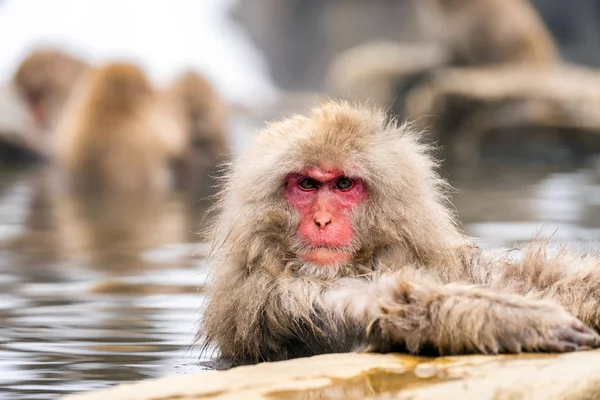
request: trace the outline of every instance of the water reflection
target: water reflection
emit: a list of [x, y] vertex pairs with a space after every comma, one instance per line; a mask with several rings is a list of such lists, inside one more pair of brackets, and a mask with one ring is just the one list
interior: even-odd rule
[[[2, 318], [9, 339], [0, 346], [0, 356], [9, 374], [2, 374], [0, 385], [16, 398], [48, 398], [50, 392], [55, 394], [78, 390], [102, 387], [114, 382], [135, 380], [163, 375], [192, 366], [195, 361], [192, 352], [186, 353], [193, 333], [194, 323], [197, 314], [198, 300], [195, 294], [182, 294], [164, 297], [159, 295], [130, 297], [84, 294], [75, 286], [56, 281], [34, 290], [18, 291], [12, 295], [17, 298], [27, 298], [19, 307], [4, 311]], [[194, 277], [190, 276], [188, 281], [193, 283]], [[58, 285], [62, 290], [54, 290]]]
[[192, 201], [185, 193], [166, 196], [78, 198], [71, 193], [56, 189], [52, 171], [32, 171], [6, 176], [0, 187], [0, 324], [4, 327], [0, 347], [0, 386], [8, 398], [23, 399], [49, 398], [59, 394], [102, 387], [120, 381], [130, 381], [193, 369], [199, 355], [191, 348], [202, 297], [198, 293], [204, 282], [202, 255], [206, 250], [197, 244], [196, 230], [208, 203], [201, 201]]
[[510, 246], [528, 241], [533, 237], [550, 238], [551, 241], [563, 244], [573, 251], [587, 251], [598, 247], [597, 242], [600, 237], [600, 209], [598, 205], [599, 182], [598, 170], [591, 168], [568, 170], [528, 168], [507, 168], [500, 170], [481, 172], [467, 180], [461, 181], [457, 186], [461, 189], [454, 195], [454, 201], [466, 231], [471, 235], [481, 238], [481, 244], [487, 247]]
[[[186, 193], [174, 193], [158, 197], [82, 199], [58, 189], [51, 170], [33, 170], [10, 174], [3, 173], [0, 183], [0, 323], [3, 327], [0, 343], [0, 385], [3, 399], [45, 399], [69, 392], [94, 389], [125, 381], [196, 371], [199, 351], [191, 346], [203, 298], [201, 293], [205, 277], [203, 261], [207, 248], [198, 243], [197, 231], [202, 228], [202, 214], [210, 203]], [[600, 238], [599, 177], [593, 168], [571, 171], [528, 168], [497, 169], [464, 176], [455, 182], [454, 202], [468, 233], [481, 237], [484, 246], [511, 246], [541, 232], [578, 250], [587, 249]]]

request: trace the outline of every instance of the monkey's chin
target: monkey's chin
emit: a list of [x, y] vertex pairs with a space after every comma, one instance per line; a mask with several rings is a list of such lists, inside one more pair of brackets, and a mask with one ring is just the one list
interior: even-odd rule
[[313, 250], [307, 251], [301, 254], [300, 257], [302, 261], [310, 263], [319, 266], [338, 265], [347, 263], [351, 261], [352, 257], [348, 252], [327, 248], [319, 248]]

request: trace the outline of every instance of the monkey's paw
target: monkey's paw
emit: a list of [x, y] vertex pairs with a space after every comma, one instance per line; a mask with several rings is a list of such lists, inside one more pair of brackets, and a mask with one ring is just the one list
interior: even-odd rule
[[586, 348], [600, 348], [600, 336], [592, 329], [557, 305], [525, 299], [520, 304], [504, 304], [504, 308], [498, 308], [498, 304], [494, 304], [487, 312], [475, 308], [455, 313], [451, 311], [442, 318], [425, 314], [423, 320], [407, 320], [404, 306], [397, 309], [398, 313], [391, 313], [389, 308], [369, 326], [367, 334], [368, 345], [365, 351], [386, 352], [399, 348], [405, 348], [412, 353], [433, 350], [441, 355], [479, 353], [489, 354], [531, 352], [568, 352]]
[[531, 300], [523, 300], [520, 304], [501, 310], [494, 319], [490, 318], [486, 326], [482, 326], [480, 332], [484, 345], [486, 338], [491, 341], [494, 352], [501, 352], [518, 353], [523, 351], [532, 352], [569, 352], [584, 348], [595, 348], [600, 347], [600, 337], [596, 332], [559, 305]]

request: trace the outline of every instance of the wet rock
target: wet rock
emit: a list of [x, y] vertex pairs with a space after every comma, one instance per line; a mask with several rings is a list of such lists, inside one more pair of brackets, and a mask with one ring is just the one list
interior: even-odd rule
[[449, 60], [449, 55], [445, 48], [433, 42], [427, 43], [403, 43], [379, 40], [365, 43], [346, 50], [337, 55], [329, 67], [327, 74], [327, 87], [332, 96], [354, 101], [367, 102], [386, 109], [390, 108], [396, 111], [403, 108], [404, 97], [414, 85], [418, 83], [432, 71], [446, 64]]
[[[556, 67], [542, 68], [513, 66], [484, 68], [442, 69], [434, 73], [427, 82], [409, 93], [406, 103], [405, 114], [433, 127], [434, 138], [449, 150], [445, 155], [453, 164], [464, 165], [474, 164], [481, 156], [481, 143], [490, 135], [496, 135], [496, 146], [504, 146], [511, 152], [527, 147], [534, 138], [552, 139], [575, 159], [600, 151], [600, 115], [597, 111], [600, 107], [600, 71], [571, 65], [561, 65]], [[545, 150], [537, 141], [530, 145], [540, 155]], [[550, 158], [560, 156], [556, 151]]]
[[532, 354], [513, 356], [467, 356], [432, 359], [399, 355], [351, 354], [334, 354], [274, 363], [266, 363], [217, 372], [212, 371], [121, 385], [91, 393], [66, 396], [64, 400], [126, 399], [130, 400], [205, 399], [328, 399], [465, 399], [469, 398], [496, 400], [511, 399], [589, 399], [600, 398], [600, 351], [583, 351], [564, 355]]

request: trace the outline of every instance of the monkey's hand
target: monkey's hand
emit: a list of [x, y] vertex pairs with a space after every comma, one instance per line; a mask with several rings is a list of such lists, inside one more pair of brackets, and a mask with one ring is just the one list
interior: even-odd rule
[[367, 332], [368, 351], [386, 352], [400, 346], [415, 354], [425, 348], [434, 350], [441, 354], [482, 353], [486, 354], [517, 353], [524, 351], [559, 352], [574, 351], [583, 347], [600, 347], [600, 336], [556, 303], [529, 299], [515, 295], [501, 294], [477, 287], [454, 284], [444, 286], [416, 284], [402, 280], [387, 294], [383, 293], [375, 317]]
[[[514, 251], [509, 253], [488, 251], [480, 259], [475, 262], [472, 270], [475, 281], [495, 289], [499, 289], [511, 284], [511, 291], [541, 299], [552, 300], [564, 306], [566, 310], [593, 328], [600, 330], [600, 257], [591, 254], [583, 255], [572, 253], [563, 249], [557, 249], [549, 246], [545, 243], [533, 242], [521, 251]], [[522, 284], [516, 285], [510, 283], [519, 282]]]

